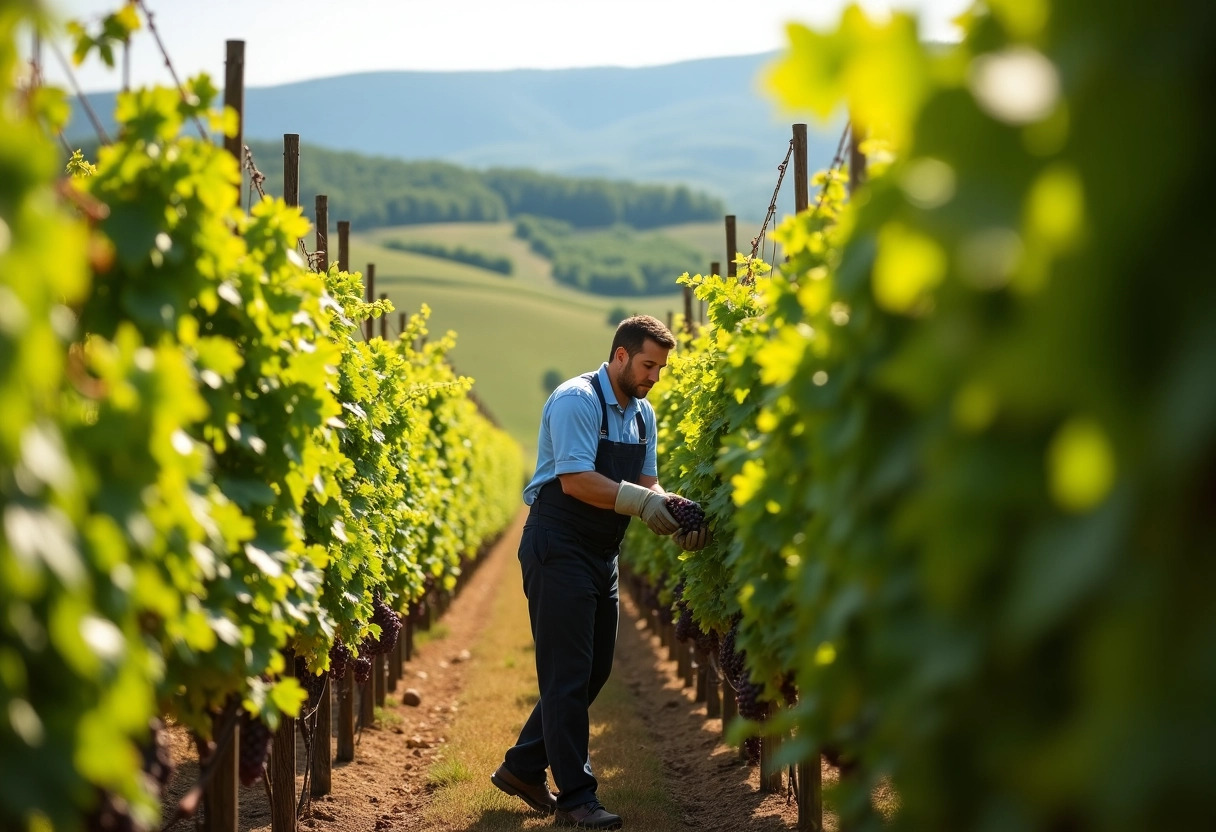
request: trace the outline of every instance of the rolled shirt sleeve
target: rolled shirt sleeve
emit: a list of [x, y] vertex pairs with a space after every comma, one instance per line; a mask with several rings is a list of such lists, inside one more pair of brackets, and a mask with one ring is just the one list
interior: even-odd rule
[[553, 400], [549, 415], [549, 427], [552, 444], [555, 475], [594, 471], [601, 420], [601, 409], [594, 394], [578, 388], [571, 388]]

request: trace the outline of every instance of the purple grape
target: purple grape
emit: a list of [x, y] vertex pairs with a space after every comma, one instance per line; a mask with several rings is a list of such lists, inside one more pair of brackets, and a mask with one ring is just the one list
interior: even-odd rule
[[668, 510], [684, 532], [690, 532], [698, 529], [705, 523], [705, 512], [698, 503], [675, 494], [669, 494], [663, 502]]

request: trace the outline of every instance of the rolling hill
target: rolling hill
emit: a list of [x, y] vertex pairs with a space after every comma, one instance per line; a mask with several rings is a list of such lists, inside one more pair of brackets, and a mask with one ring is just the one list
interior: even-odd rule
[[[790, 135], [789, 120], [779, 116], [759, 85], [759, 76], [772, 54], [697, 60], [655, 67], [475, 72], [378, 72], [333, 77], [246, 90], [246, 138], [281, 141], [283, 133], [298, 133], [305, 145], [411, 160], [441, 160], [474, 167], [522, 167], [560, 174], [683, 184], [725, 199], [727, 211], [756, 221], [763, 218]], [[838, 128], [817, 132], [812, 124], [810, 155], [812, 169], [828, 164], [834, 151]], [[77, 111], [68, 137], [77, 142], [90, 138], [88, 120]], [[113, 93], [90, 94], [93, 106], [104, 118], [113, 113]]]

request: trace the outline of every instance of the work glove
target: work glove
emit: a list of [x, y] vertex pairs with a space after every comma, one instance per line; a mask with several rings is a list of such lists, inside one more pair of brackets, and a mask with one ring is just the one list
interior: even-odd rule
[[664, 495], [634, 483], [623, 481], [618, 489], [614, 509], [617, 513], [640, 517], [654, 534], [667, 535], [677, 530], [679, 525], [664, 504]]
[[687, 532], [682, 530], [675, 532], [671, 538], [685, 551], [700, 551], [712, 541], [713, 537], [708, 525], [702, 525], [698, 528]]

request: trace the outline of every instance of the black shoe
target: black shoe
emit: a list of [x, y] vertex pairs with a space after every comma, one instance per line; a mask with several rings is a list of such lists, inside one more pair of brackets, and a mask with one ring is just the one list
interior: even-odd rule
[[592, 801], [570, 810], [557, 810], [555, 816], [555, 825], [594, 829], [613, 830], [622, 829], [622, 818], [609, 812], [597, 801]]
[[542, 779], [539, 784], [530, 784], [523, 781], [511, 772], [504, 763], [490, 776], [491, 782], [500, 790], [510, 795], [519, 797], [533, 809], [546, 814], [552, 814], [556, 808], [556, 796], [549, 792], [546, 781]]

